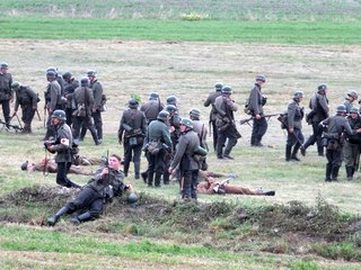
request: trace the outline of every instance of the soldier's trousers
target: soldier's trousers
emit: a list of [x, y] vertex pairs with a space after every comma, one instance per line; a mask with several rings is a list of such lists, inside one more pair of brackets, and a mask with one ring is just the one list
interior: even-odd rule
[[[237, 143], [237, 139], [231, 130], [227, 129], [224, 131], [218, 131], [217, 150], [217, 157], [220, 158], [224, 156], [222, 155], [229, 155], [232, 149]], [[224, 150], [224, 154], [223, 152], [223, 148], [227, 140], [228, 138], [228, 141]]]
[[27, 132], [31, 132], [31, 123], [33, 119], [35, 114], [35, 110], [33, 109], [31, 104], [27, 104], [29, 105], [23, 105], [22, 108], [22, 120], [24, 123], [24, 131]]
[[148, 167], [148, 178], [147, 176], [149, 186], [153, 185], [153, 181], [154, 175], [155, 173], [155, 184], [156, 186], [160, 186], [160, 179], [165, 170], [166, 165], [163, 158], [165, 154], [163, 149], [156, 155], [152, 155], [148, 152], [147, 151]]
[[130, 167], [130, 162], [133, 161], [134, 162], [134, 166], [135, 176], [139, 177], [140, 169], [140, 164], [142, 148], [142, 144], [136, 145], [130, 145], [128, 141], [125, 140], [123, 145], [124, 149], [124, 172], [126, 176], [128, 175], [129, 165]]
[[66, 123], [70, 128], [73, 122], [73, 114], [74, 110], [71, 108], [67, 108], [65, 109], [66, 117]]
[[314, 122], [316, 123], [312, 123], [313, 134], [308, 138], [304, 145], [304, 147], [306, 150], [309, 146], [314, 144], [315, 142], [317, 145], [317, 149], [319, 154], [323, 154], [322, 137], [322, 132], [323, 132], [321, 127], [319, 127], [319, 122]]
[[82, 117], [75, 116], [73, 120], [73, 134], [74, 140], [79, 140], [81, 135], [80, 134], [80, 129], [82, 128], [86, 130], [89, 129], [90, 131], [95, 144], [98, 144], [98, 140], [97, 133], [93, 124], [92, 119], [90, 116]]
[[96, 128], [98, 140], [102, 140], [103, 139], [103, 135], [102, 122], [101, 112], [97, 110], [96, 112], [93, 112], [92, 116], [94, 120], [95, 130]]
[[102, 212], [104, 208], [104, 206], [103, 197], [96, 191], [93, 188], [89, 187], [84, 187], [76, 197], [75, 199], [70, 202], [65, 206], [69, 208], [68, 214], [69, 213], [70, 214], [78, 210], [83, 209], [87, 209], [90, 214], [92, 218], [97, 218]]
[[5, 121], [8, 125], [10, 121], [10, 101], [8, 100], [3, 100], [1, 101], [0, 102], [1, 106], [2, 104], [2, 109], [5, 120]]
[[343, 161], [345, 162], [345, 166], [348, 167], [352, 167], [357, 171], [359, 165], [360, 155], [360, 145], [358, 144], [353, 144], [347, 141], [344, 143], [342, 150]]
[[197, 192], [198, 176], [199, 170], [186, 170], [188, 171], [183, 171], [182, 174], [183, 177], [181, 181], [181, 186], [182, 198], [186, 199], [188, 198], [197, 199]]
[[290, 147], [294, 146], [295, 147], [293, 148], [298, 150], [300, 148], [304, 141], [304, 137], [301, 130], [295, 127], [293, 133], [288, 132], [287, 141], [287, 146]]
[[[326, 180], [330, 180], [330, 177], [335, 178], [333, 179], [337, 178], [338, 170], [340, 167], [342, 163], [342, 148], [340, 147], [336, 148], [338, 149], [332, 150], [327, 149], [326, 152], [326, 156], [328, 163], [327, 161], [326, 168]], [[332, 177], [331, 175], [332, 173]]]
[[214, 121], [211, 121], [212, 128], [213, 134], [213, 143], [214, 151], [216, 151], [217, 147], [218, 135], [216, 123], [215, 119]]
[[69, 179], [68, 179], [67, 175], [69, 171], [71, 164], [71, 162], [57, 162], [57, 170], [56, 183], [62, 186], [69, 187], [67, 188], [72, 188], [72, 187], [76, 188], [80, 187], [80, 186], [76, 184]]
[[261, 142], [262, 138], [266, 132], [268, 127], [268, 124], [266, 118], [262, 117], [261, 119], [254, 119], [253, 122], [253, 126], [251, 138], [251, 145], [254, 146], [259, 146]]

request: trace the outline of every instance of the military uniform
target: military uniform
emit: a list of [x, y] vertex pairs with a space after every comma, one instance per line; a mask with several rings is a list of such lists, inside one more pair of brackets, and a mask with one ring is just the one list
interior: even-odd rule
[[71, 130], [69, 126], [65, 123], [65, 112], [61, 110], [55, 110], [51, 117], [60, 119], [59, 116], [61, 117], [64, 116], [64, 117], [59, 124], [54, 126], [55, 128], [55, 134], [54, 141], [50, 142], [45, 142], [47, 149], [51, 152], [56, 152], [55, 160], [58, 166], [58, 170], [57, 174], [56, 179], [57, 184], [70, 188], [72, 187], [79, 188], [80, 186], [74, 183], [69, 179], [67, 178], [67, 174], [72, 163], [73, 159], [72, 151], [73, 139]]
[[[73, 100], [73, 96], [75, 89], [76, 89], [80, 86], [79, 81], [70, 75], [70, 78], [64, 77], [66, 78], [64, 84], [64, 97], [67, 99], [65, 107], [66, 116], [67, 120], [66, 123], [70, 126], [72, 125], [73, 113], [76, 108], [76, 107]], [[65, 74], [64, 73], [63, 78]]]
[[338, 173], [342, 162], [342, 151], [343, 141], [342, 137], [343, 133], [350, 135], [355, 135], [357, 131], [353, 131], [348, 120], [345, 117], [346, 109], [344, 105], [340, 105], [337, 110], [337, 114], [334, 116], [328, 118], [321, 122], [322, 125], [327, 127], [327, 131], [323, 135], [326, 141], [326, 156], [327, 160], [326, 171], [326, 181], [337, 180]]
[[49, 82], [45, 94], [45, 104], [47, 111], [48, 109], [47, 131], [45, 136], [45, 140], [49, 139], [50, 137], [54, 137], [55, 132], [54, 128], [51, 124], [51, 114], [56, 110], [62, 109], [61, 98], [61, 88], [59, 84], [55, 79], [55, 73], [53, 72], [49, 72], [48, 71], [47, 76]]
[[142, 111], [144, 114], [146, 118], [147, 125], [149, 125], [152, 121], [156, 120], [159, 113], [161, 111], [165, 108], [164, 107], [161, 103], [159, 99], [160, 98], [150, 98], [149, 101], [148, 101], [141, 106], [140, 111]]
[[309, 107], [311, 110], [307, 117], [307, 122], [312, 125], [313, 133], [308, 139], [303, 146], [303, 149], [306, 150], [309, 146], [314, 144], [316, 141], [317, 145], [317, 148], [319, 156], [323, 156], [322, 135], [322, 128], [319, 127], [320, 122], [329, 117], [329, 113], [328, 100], [325, 91], [327, 87], [325, 85], [321, 85], [318, 87], [319, 91], [315, 93], [310, 100]]
[[221, 95], [221, 89], [217, 89], [217, 91], [212, 93], [210, 93], [208, 97], [204, 103], [204, 106], [207, 107], [211, 105], [212, 107], [209, 118], [209, 122], [212, 126], [213, 134], [213, 144], [214, 152], [215, 150], [216, 152], [218, 135], [216, 123], [217, 116], [217, 112], [215, 108], [215, 99]]
[[94, 106], [94, 98], [91, 89], [85, 86], [81, 86], [76, 89], [73, 95], [73, 100], [75, 108], [73, 120], [73, 136], [76, 141], [80, 140], [80, 132], [81, 128], [89, 129], [95, 144], [96, 145], [100, 144], [99, 143], [97, 135], [92, 119], [92, 110]]
[[166, 112], [161, 111], [158, 116], [157, 120], [151, 122], [147, 130], [147, 135], [145, 138], [146, 141], [145, 144], [146, 145], [152, 142], [157, 142], [160, 144], [165, 144], [167, 149], [161, 147], [160, 151], [156, 154], [152, 154], [146, 150], [146, 155], [148, 162], [148, 170], [147, 181], [149, 187], [153, 185], [154, 172], [155, 173], [155, 177], [154, 181], [156, 186], [160, 186], [160, 180], [162, 175], [165, 171], [167, 167], [166, 160], [166, 156], [171, 152], [173, 147], [168, 127], [166, 123], [166, 119], [164, 117], [160, 118], [160, 115], [163, 113], [170, 114]]
[[[286, 147], [286, 161], [294, 160], [299, 161], [297, 154], [304, 141], [304, 137], [302, 133], [302, 120], [304, 115], [303, 110], [299, 105], [299, 99], [295, 96], [292, 101], [289, 102], [287, 109], [287, 134], [288, 132]], [[302, 95], [303, 98], [303, 92]]]
[[110, 199], [115, 196], [121, 196], [123, 192], [130, 188], [123, 183], [124, 175], [120, 170], [109, 169], [109, 174], [103, 175], [102, 172], [104, 168], [102, 167], [96, 172], [94, 177], [82, 189], [75, 199], [68, 203], [55, 214], [55, 215], [48, 219], [48, 224], [52, 226], [57, 222], [62, 215], [66, 214], [70, 214], [78, 210], [85, 209], [87, 210], [70, 221], [77, 223], [83, 222], [97, 218], [102, 212], [104, 208], [104, 204]]
[[[251, 139], [251, 146], [262, 146], [261, 142], [262, 138], [266, 132], [268, 127], [268, 124], [266, 119], [264, 116], [263, 106], [264, 106], [266, 100], [263, 95], [261, 86], [260, 84], [256, 82], [254, 86], [251, 90], [250, 95], [248, 101], [248, 106], [247, 108], [250, 112], [253, 117], [254, 117], [253, 121], [253, 125]], [[256, 119], [256, 115], [258, 115], [262, 118]]]
[[[234, 117], [233, 112], [237, 111], [238, 109], [237, 105], [227, 96], [223, 95], [224, 87], [222, 89], [222, 95], [216, 98], [215, 103], [215, 107], [217, 111], [217, 129], [218, 133], [217, 148], [217, 158], [221, 159], [224, 157], [231, 159], [234, 159], [230, 155], [232, 149], [237, 143], [238, 138], [240, 138], [240, 135], [237, 130], [234, 121]], [[223, 153], [223, 148], [228, 138], [228, 141]]]
[[16, 100], [14, 109], [15, 113], [18, 111], [19, 106], [21, 106], [22, 112], [22, 120], [24, 123], [24, 132], [27, 133], [31, 133], [31, 123], [34, 117], [35, 113], [37, 109], [38, 96], [37, 95], [30, 87], [24, 86], [19, 85], [19, 87], [15, 88], [16, 94]]
[[[146, 119], [143, 113], [137, 109], [138, 105], [136, 101], [133, 100], [129, 102], [129, 108], [123, 112], [119, 127], [118, 134], [119, 141], [123, 141], [124, 153], [124, 158], [123, 162], [125, 176], [127, 177], [130, 163], [133, 159], [134, 165], [135, 179], [139, 179], [140, 175], [140, 169], [141, 153], [144, 139], [146, 132]], [[122, 139], [124, 134], [124, 140]]]
[[[8, 125], [10, 122], [10, 100], [12, 100], [14, 95], [12, 90], [11, 87], [13, 81], [12, 79], [12, 75], [9, 73], [0, 71], [0, 104], [2, 105], [2, 109], [5, 120], [5, 121]], [[1, 64], [1, 67], [7, 69], [7, 64]]]
[[[345, 163], [346, 173], [348, 181], [353, 179], [354, 172], [358, 170], [360, 157], [360, 150], [361, 138], [359, 134], [354, 135], [346, 135], [345, 140], [342, 151], [343, 155], [343, 159]], [[358, 113], [358, 108], [352, 108], [351, 113], [356, 113], [357, 117], [353, 118], [351, 115], [347, 117], [349, 123], [352, 130], [356, 130], [361, 127], [361, 118]], [[352, 110], [356, 110], [354, 112]]]
[[182, 199], [197, 199], [197, 194], [198, 174], [200, 167], [199, 163], [194, 157], [194, 152], [200, 145], [199, 138], [196, 132], [190, 129], [181, 134], [179, 141], [177, 145], [175, 155], [170, 167], [176, 169], [178, 165], [182, 178], [181, 185]]
[[101, 141], [103, 140], [103, 136], [102, 121], [101, 113], [103, 112], [102, 101], [103, 92], [103, 88], [101, 84], [98, 80], [94, 80], [93, 82], [92, 80], [90, 86], [93, 91], [94, 99], [95, 105], [94, 103], [94, 108], [92, 116], [93, 116], [96, 131], [97, 131], [98, 140]]

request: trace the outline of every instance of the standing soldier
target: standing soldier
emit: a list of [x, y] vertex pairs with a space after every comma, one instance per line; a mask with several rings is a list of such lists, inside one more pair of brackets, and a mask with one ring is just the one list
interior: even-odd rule
[[73, 139], [70, 127], [65, 123], [66, 119], [65, 111], [61, 110], [55, 110], [51, 116], [51, 120], [52, 124], [55, 128], [55, 136], [53, 141], [46, 141], [44, 144], [47, 150], [51, 153], [57, 153], [55, 159], [58, 169], [56, 179], [57, 184], [70, 188], [80, 188], [80, 186], [74, 183], [69, 179], [68, 180], [67, 174], [72, 163], [72, 151]]
[[8, 64], [4, 62], [0, 64], [0, 104], [2, 105], [2, 109], [6, 124], [10, 124], [10, 104], [13, 100], [13, 96], [14, 96], [11, 86], [13, 81], [12, 79], [12, 75], [8, 72]]
[[48, 83], [47, 89], [45, 93], [45, 105], [44, 110], [48, 110], [47, 131], [44, 140], [48, 140], [50, 137], [54, 137], [55, 131], [51, 124], [51, 116], [54, 111], [62, 108], [61, 101], [61, 88], [59, 84], [56, 79], [56, 72], [51, 70], [49, 70], [46, 74], [47, 79]]
[[204, 103], [204, 107], [208, 107], [210, 104], [212, 107], [209, 118], [209, 125], [211, 125], [213, 133], [213, 145], [214, 151], [216, 151], [217, 141], [217, 137], [218, 139], [217, 133], [216, 120], [217, 112], [215, 108], [215, 99], [219, 96], [221, 95], [221, 90], [223, 86], [223, 84], [221, 83], [216, 83], [215, 86], [215, 92], [210, 93], [207, 99]]
[[164, 107], [163, 104], [161, 104], [159, 96], [159, 94], [155, 92], [152, 92], [149, 97], [149, 101], [143, 104], [140, 109], [144, 114], [146, 118], [147, 124], [148, 126], [152, 121], [156, 120], [158, 115], [160, 111], [162, 111]]
[[[48, 67], [48, 70], [47, 68], [46, 72], [50, 71], [55, 73], [55, 78], [58, 83], [59, 83], [60, 89], [61, 90], [60, 93], [63, 98], [64, 94], [64, 89], [65, 83], [63, 78], [58, 72], [58, 68], [54, 67]], [[62, 105], [64, 105], [63, 103]]]
[[251, 146], [261, 147], [263, 146], [261, 142], [262, 138], [266, 132], [268, 127], [267, 121], [264, 115], [263, 107], [266, 103], [267, 99], [262, 92], [262, 87], [266, 81], [266, 77], [263, 75], [257, 75], [255, 84], [250, 93], [249, 99], [248, 100], [247, 111], [254, 117], [253, 122], [253, 126], [251, 138]]
[[208, 145], [206, 140], [207, 136], [207, 129], [205, 125], [200, 119], [201, 113], [199, 109], [194, 108], [190, 111], [189, 116], [193, 123], [193, 130], [198, 134], [200, 141], [200, 146], [204, 148], [208, 151], [209, 151]]
[[73, 131], [74, 141], [79, 145], [80, 137], [80, 129], [82, 128], [89, 129], [93, 138], [95, 145], [99, 145], [99, 143], [96, 131], [92, 121], [92, 117], [91, 116], [94, 105], [94, 99], [92, 91], [89, 87], [89, 82], [87, 78], [83, 78], [81, 81], [81, 86], [76, 89], [73, 95], [73, 100], [75, 108], [74, 115]]
[[321, 122], [321, 125], [325, 128], [327, 128], [327, 132], [324, 133], [324, 138], [326, 141], [326, 156], [327, 160], [326, 169], [326, 176], [325, 181], [328, 182], [333, 181], [337, 181], [338, 174], [342, 161], [342, 149], [343, 141], [342, 136], [344, 132], [348, 135], [354, 135], [357, 133], [361, 133], [361, 129], [360, 128], [355, 131], [352, 130], [349, 121], [345, 118], [346, 114], [346, 106], [342, 104], [336, 107], [336, 115], [328, 118]]
[[[135, 179], [140, 179], [140, 167], [141, 153], [144, 139], [146, 132], [146, 120], [143, 112], [139, 111], [138, 108], [139, 105], [137, 101], [131, 98], [128, 103], [128, 109], [124, 111], [121, 119], [119, 128], [118, 133], [118, 140], [120, 144], [123, 142], [124, 152], [124, 173], [127, 177], [130, 163], [133, 159], [134, 165]], [[124, 134], [124, 140], [122, 139]]]
[[302, 133], [302, 120], [304, 115], [303, 108], [300, 107], [300, 103], [303, 99], [304, 94], [301, 90], [296, 90], [293, 95], [293, 99], [289, 102], [287, 110], [287, 129], [288, 137], [287, 135], [286, 154], [286, 161], [292, 161], [290, 160], [299, 161], [301, 160], [297, 156], [298, 151], [302, 145], [304, 141], [304, 137]]
[[169, 114], [169, 118], [170, 134], [173, 146], [173, 151], [174, 151], [180, 135], [180, 124], [181, 118], [179, 117], [178, 110], [176, 106], [171, 104], [168, 104], [165, 108], [165, 109]]
[[344, 103], [346, 109], [346, 113], [348, 114], [353, 106], [353, 102], [357, 100], [358, 98], [358, 93], [354, 90], [349, 90], [346, 95]]
[[327, 84], [322, 84], [318, 86], [318, 90], [314, 94], [310, 100], [309, 106], [312, 111], [307, 115], [306, 119], [309, 124], [312, 124], [313, 133], [308, 139], [301, 149], [301, 153], [303, 156], [306, 154], [306, 150], [309, 146], [314, 144], [316, 141], [317, 145], [318, 155], [323, 156], [324, 155], [322, 143], [321, 139], [322, 137], [322, 128], [319, 126], [320, 122], [329, 117], [329, 109], [327, 95]]
[[[148, 173], [147, 178], [148, 186], [153, 186], [153, 182], [154, 174], [155, 172], [155, 178], [154, 182], [156, 187], [160, 187], [160, 179], [166, 168], [164, 157], [166, 156], [166, 152], [172, 152], [172, 143], [169, 132], [168, 125], [169, 113], [163, 110], [159, 113], [156, 121], [152, 121], [148, 127], [147, 131], [146, 142], [146, 154], [148, 162]], [[149, 148], [152, 145], [156, 145], [158, 147], [158, 151], [151, 152]]]
[[[226, 158], [231, 159], [235, 159], [229, 155], [233, 147], [237, 144], [237, 140], [241, 137], [236, 128], [233, 112], [237, 111], [238, 108], [234, 101], [230, 97], [232, 93], [232, 88], [226, 85], [222, 87], [221, 93], [222, 95], [216, 98], [215, 103], [215, 108], [217, 111], [217, 129], [218, 133], [217, 148], [217, 158], [220, 159]], [[223, 153], [223, 148], [228, 138], [228, 141], [224, 151]]]
[[102, 119], [101, 114], [104, 110], [102, 102], [103, 102], [103, 88], [101, 83], [97, 80], [96, 73], [96, 72], [92, 70], [87, 72], [88, 77], [90, 81], [90, 87], [93, 91], [94, 99], [95, 103], [92, 116], [93, 116], [95, 127], [97, 131], [97, 134], [99, 143], [102, 143], [103, 139]]
[[66, 100], [65, 110], [67, 119], [66, 123], [70, 126], [72, 125], [72, 121], [73, 115], [72, 115], [74, 111], [73, 96], [74, 91], [79, 87], [79, 81], [75, 79], [75, 78], [70, 72], [66, 72], [62, 76], [64, 80], [64, 97], [65, 97], [67, 101]]
[[168, 96], [166, 100], [166, 105], [175, 105], [173, 106], [177, 107], [177, 97], [173, 95], [169, 96]]
[[[359, 165], [360, 155], [360, 150], [361, 138], [359, 134], [353, 135], [348, 135], [346, 134], [345, 138], [345, 142], [343, 146], [343, 157], [345, 164], [346, 170], [347, 180], [352, 180], [354, 173], [358, 169]], [[361, 128], [361, 118], [359, 112], [356, 107], [351, 108], [349, 116], [347, 118], [348, 121], [352, 130], [356, 130]]]
[[198, 161], [194, 157], [194, 153], [196, 149], [200, 147], [199, 137], [198, 137], [197, 133], [193, 131], [193, 124], [191, 120], [186, 118], [182, 118], [180, 127], [181, 135], [176, 150], [174, 158], [169, 169], [169, 173], [174, 173], [178, 165], [182, 179], [180, 184], [181, 188], [182, 198], [186, 200], [192, 199], [197, 200], [197, 185], [198, 181], [199, 165]]
[[18, 82], [14, 82], [11, 86], [14, 90], [16, 94], [16, 99], [14, 111], [13, 115], [14, 117], [17, 113], [20, 104], [22, 111], [22, 119], [24, 123], [24, 128], [23, 133], [30, 133], [32, 132], [31, 127], [31, 123], [34, 117], [35, 113], [37, 109], [38, 96], [37, 95], [31, 88], [27, 86], [23, 86]]

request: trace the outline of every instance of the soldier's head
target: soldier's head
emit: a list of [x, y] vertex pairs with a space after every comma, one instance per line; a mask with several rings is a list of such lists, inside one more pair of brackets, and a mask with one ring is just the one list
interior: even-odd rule
[[128, 102], [128, 107], [131, 109], [137, 109], [139, 104], [134, 98], [131, 98]]
[[58, 74], [58, 69], [55, 67], [48, 67], [46, 71], [47, 72], [51, 71], [55, 73], [56, 77]]
[[221, 92], [223, 85], [223, 83], [219, 82], [215, 84], [215, 88], [216, 92]]
[[51, 70], [48, 70], [46, 73], [46, 77], [49, 82], [54, 81], [56, 79], [56, 75], [57, 75], [55, 71]]
[[63, 79], [67, 82], [70, 82], [73, 76], [71, 72], [66, 72], [62, 75]]
[[111, 154], [108, 161], [108, 166], [110, 169], [119, 170], [121, 166], [121, 157], [116, 154]]
[[223, 86], [221, 91], [222, 95], [226, 96], [230, 96], [232, 93], [232, 88], [230, 86], [226, 85]]
[[56, 110], [52, 113], [51, 118], [51, 123], [56, 126], [57, 125], [58, 125], [65, 122], [66, 120], [66, 115], [64, 111], [62, 110]]
[[185, 132], [189, 130], [193, 129], [193, 124], [192, 120], [191, 120], [187, 118], [182, 118], [180, 124], [180, 130], [181, 132]]
[[174, 105], [170, 104], [166, 106], [165, 109], [170, 115], [170, 116], [174, 114], [177, 110], [177, 107]]
[[92, 81], [96, 80], [96, 71], [94, 70], [88, 70], [87, 73], [87, 77], [88, 77], [90, 81]]
[[151, 92], [149, 96], [149, 100], [158, 100], [159, 98], [159, 94], [156, 92]]
[[328, 87], [327, 86], [325, 83], [323, 83], [319, 85], [317, 89], [317, 93], [321, 95], [326, 95]]
[[22, 169], [20, 170], [31, 172], [35, 171], [36, 168], [34, 163], [27, 161], [26, 161], [22, 163], [20, 167]]
[[0, 73], [5, 74], [7, 73], [8, 68], [8, 64], [6, 62], [2, 62], [0, 65]]
[[81, 87], [89, 87], [89, 79], [86, 77], [85, 77], [81, 79], [80, 83]]
[[350, 114], [351, 118], [356, 119], [359, 115], [359, 109], [355, 107], [352, 107], [350, 110]]
[[255, 79], [257, 84], [261, 85], [265, 83], [266, 82], [266, 78], [265, 75], [261, 74], [257, 74]]
[[160, 111], [157, 117], [157, 119], [161, 121], [166, 122], [168, 121], [170, 115], [168, 111], [164, 110]]
[[177, 104], [177, 100], [176, 96], [172, 95], [170, 96], [168, 96], [166, 100], [168, 106], [169, 104], [172, 105], [176, 106]]
[[190, 111], [189, 115], [191, 120], [199, 120], [200, 118], [201, 113], [199, 109], [195, 108], [194, 108]]
[[293, 94], [293, 98], [294, 100], [299, 102], [303, 99], [304, 95], [303, 91], [299, 90], [295, 90]]
[[347, 112], [346, 107], [344, 104], [341, 104], [337, 106], [336, 110], [336, 114], [338, 115], [342, 115], [342, 116], [346, 115]]
[[358, 94], [356, 90], [350, 90], [347, 92], [347, 96], [346, 98], [352, 102], [355, 100], [357, 100], [358, 96]]
[[20, 82], [16, 81], [11, 84], [11, 88], [16, 91], [18, 91], [21, 87], [22, 86]]

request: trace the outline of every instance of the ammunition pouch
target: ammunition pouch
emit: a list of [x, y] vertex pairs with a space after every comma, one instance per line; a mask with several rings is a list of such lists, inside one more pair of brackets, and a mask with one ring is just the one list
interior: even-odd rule
[[146, 150], [149, 154], [153, 155], [157, 155], [161, 150], [163, 147], [161, 143], [157, 141], [153, 141], [149, 142], [146, 146]]
[[73, 116], [80, 117], [86, 117], [87, 114], [85, 105], [83, 104], [77, 106], [79, 107], [73, 112]]
[[288, 117], [287, 113], [283, 114], [280, 114], [278, 118], [277, 116], [277, 120], [281, 122], [281, 129], [287, 129]]
[[328, 139], [327, 144], [327, 145], [326, 149], [329, 150], [338, 150], [341, 146], [341, 145], [338, 140], [332, 139]]

